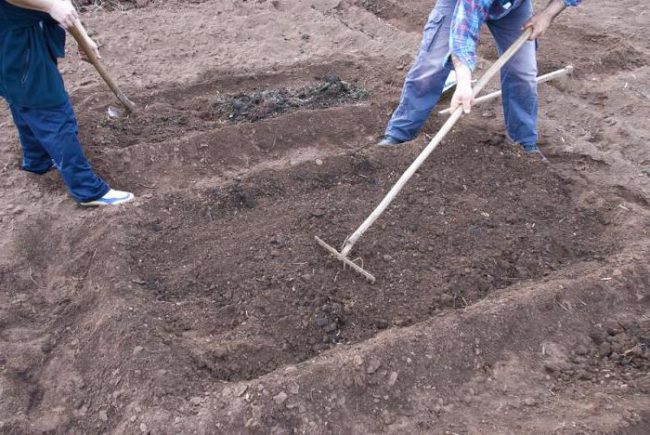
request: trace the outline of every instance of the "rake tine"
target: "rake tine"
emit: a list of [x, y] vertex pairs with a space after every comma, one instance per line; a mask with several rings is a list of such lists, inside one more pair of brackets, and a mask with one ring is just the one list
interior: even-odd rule
[[320, 245], [338, 259], [358, 273], [362, 275], [369, 281], [372, 283], [376, 283], [376, 278], [370, 273], [340, 253], [321, 239], [315, 235], [315, 239], [319, 245]]

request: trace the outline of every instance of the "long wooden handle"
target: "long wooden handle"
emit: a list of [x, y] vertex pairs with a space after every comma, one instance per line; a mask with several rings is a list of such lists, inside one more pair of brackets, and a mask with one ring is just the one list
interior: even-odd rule
[[500, 57], [484, 74], [479, 80], [474, 88], [474, 97], [477, 97], [478, 95], [488, 83], [519, 50], [529, 39], [533, 31], [533, 27], [527, 27], [520, 37], [511, 45], [507, 51], [503, 53]]
[[89, 43], [89, 38], [85, 30], [78, 22], [77, 24], [68, 30], [77, 42], [99, 74], [125, 108], [130, 112], [135, 112], [136, 106], [119, 88], [96, 55], [93, 49]]
[[[341, 254], [347, 257], [352, 248], [358, 240], [383, 213], [406, 184], [428, 157], [437, 147], [454, 126], [461, 117], [463, 113], [463, 107], [458, 107], [427, 146], [413, 163], [400, 178], [379, 205], [354, 233], [345, 241]], [[485, 73], [477, 83], [472, 91], [475, 98], [485, 86], [528, 40], [532, 32], [533, 28], [528, 28], [524, 32], [512, 45]]]
[[[537, 77], [536, 81], [538, 85], [539, 84], [547, 82], [563, 76], [572, 74], [574, 70], [573, 66], [569, 65], [569, 66], [553, 72]], [[494, 100], [498, 98], [502, 95], [502, 91], [496, 91], [494, 92], [475, 99], [473, 106], [490, 101]], [[439, 112], [438, 111], [439, 115], [447, 115], [451, 113], [451, 109], [447, 108]]]

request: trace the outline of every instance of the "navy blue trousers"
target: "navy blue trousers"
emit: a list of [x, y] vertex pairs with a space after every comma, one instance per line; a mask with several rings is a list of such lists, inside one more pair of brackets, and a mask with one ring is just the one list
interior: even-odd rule
[[72, 197], [79, 202], [93, 201], [102, 197], [109, 191], [109, 186], [94, 173], [83, 152], [81, 145], [78, 140], [78, 130], [77, 121], [72, 107], [68, 99], [63, 105], [50, 108], [40, 109], [27, 108], [10, 105], [11, 112], [20, 137], [22, 148], [22, 169], [37, 174], [43, 174], [49, 171], [53, 166], [58, 169]]

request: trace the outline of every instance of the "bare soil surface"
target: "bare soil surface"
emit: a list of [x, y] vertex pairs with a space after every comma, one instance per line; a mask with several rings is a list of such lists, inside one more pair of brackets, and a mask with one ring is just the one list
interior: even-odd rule
[[[645, 434], [650, 426], [650, 127], [649, 9], [643, 2], [594, 0], [561, 15], [539, 48], [540, 73], [574, 64], [575, 77], [540, 86], [540, 130], [549, 165], [528, 158], [505, 140], [498, 102], [478, 107], [460, 122], [378, 222], [356, 245], [352, 255], [378, 278], [374, 285], [344, 268], [313, 242], [316, 235], [337, 247], [364, 220], [444, 121], [434, 115], [418, 139], [394, 151], [374, 148], [399, 97], [401, 84], [418, 45], [420, 28], [432, 6], [431, 0], [150, 1], [85, 3], [84, 21], [102, 44], [105, 61], [139, 108], [138, 116], [107, 115], [116, 102], [88, 66], [81, 65], [72, 48], [62, 67], [79, 118], [81, 138], [94, 165], [115, 187], [135, 190], [135, 204], [112, 210], [83, 210], [69, 200], [57, 174], [38, 177], [19, 171], [19, 143], [7, 110], [0, 111], [0, 230], [0, 433], [612, 433]], [[487, 33], [481, 49], [481, 71], [497, 56]]]

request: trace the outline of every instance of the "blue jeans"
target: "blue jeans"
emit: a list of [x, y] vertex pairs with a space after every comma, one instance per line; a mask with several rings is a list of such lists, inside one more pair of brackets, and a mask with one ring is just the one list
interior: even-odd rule
[[69, 101], [62, 105], [53, 108], [39, 109], [32, 109], [10, 105], [11, 112], [18, 131], [22, 147], [22, 169], [37, 174], [43, 174], [47, 172], [54, 166], [59, 170], [66, 185], [72, 197], [79, 202], [93, 201], [102, 197], [108, 192], [109, 186], [94, 173], [84, 154], [77, 137], [78, 133], [77, 121], [72, 107]]
[[[405, 81], [400, 102], [387, 127], [386, 134], [400, 141], [412, 140], [423, 126], [440, 97], [446, 80], [453, 66], [448, 60], [450, 51], [449, 40], [451, 23], [456, 5], [458, 0], [438, 0], [425, 25], [423, 40], [415, 62], [408, 74]], [[504, 67], [501, 72], [502, 99], [506, 126], [509, 138], [527, 149], [535, 148], [537, 141], [537, 120], [538, 106], [536, 76], [537, 78], [536, 43], [531, 41], [525, 44]], [[532, 0], [525, 0], [521, 5], [499, 20], [488, 20], [487, 24], [495, 40], [499, 54], [503, 53], [521, 34], [523, 25], [533, 14]]]

